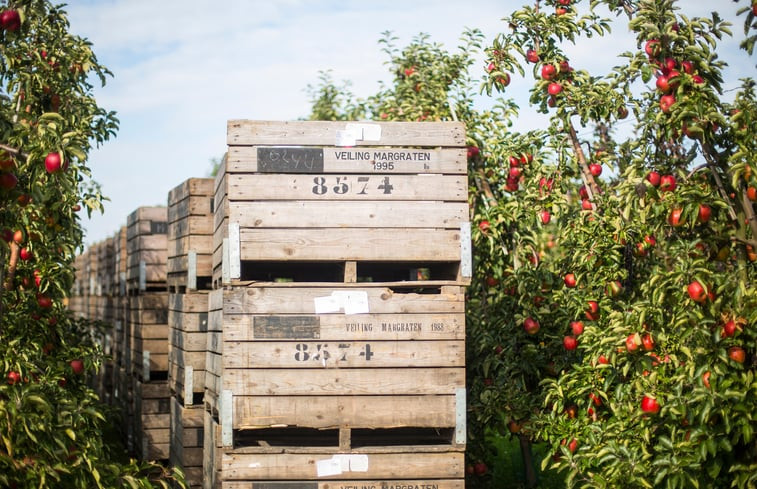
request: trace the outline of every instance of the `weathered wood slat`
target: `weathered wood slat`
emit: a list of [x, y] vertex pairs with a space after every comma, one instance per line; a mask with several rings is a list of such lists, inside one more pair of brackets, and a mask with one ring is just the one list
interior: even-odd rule
[[382, 479], [446, 478], [461, 478], [464, 473], [464, 455], [460, 452], [423, 452], [421, 446], [414, 453], [375, 453], [349, 454], [356, 457], [353, 463], [359, 464], [360, 470], [349, 470], [329, 476], [319, 475], [318, 469], [326, 460], [335, 458], [333, 454], [298, 454], [294, 453], [248, 454], [224, 453], [221, 457], [221, 472], [223, 480], [249, 480], [336, 479], [367, 479], [378, 478]]
[[242, 396], [269, 395], [400, 395], [454, 394], [455, 389], [465, 387], [465, 374], [463, 368], [407, 368], [403, 369], [385, 368], [371, 369], [332, 369], [324, 370], [302, 369], [260, 370], [253, 377], [252, 372], [243, 370], [225, 370], [222, 379], [222, 389], [231, 390], [233, 394]]
[[227, 200], [232, 201], [299, 200], [334, 201], [343, 201], [342, 209], [357, 201], [467, 201], [467, 176], [430, 175], [402, 175], [390, 176], [364, 175], [320, 176], [293, 174], [228, 174], [226, 178]]
[[460, 231], [437, 229], [353, 229], [245, 229], [240, 231], [240, 251], [242, 260], [328, 260], [341, 261], [348, 260], [371, 261], [408, 261], [451, 262], [460, 260]]
[[288, 201], [275, 203], [265, 202], [228, 202], [221, 211], [229, 222], [239, 223], [240, 228], [396, 228], [400, 226], [407, 228], [436, 228], [459, 229], [461, 224], [468, 221], [468, 204], [463, 202], [401, 201], [375, 202], [377, 201], [354, 202], [347, 206], [340, 202], [316, 201]]
[[238, 145], [272, 145], [281, 144], [283, 140], [289, 145], [311, 145], [324, 146], [335, 145], [337, 138], [337, 131], [342, 131], [357, 124], [364, 124], [373, 129], [380, 126], [380, 137], [377, 141], [361, 140], [355, 141], [354, 146], [369, 146], [384, 145], [417, 147], [422, 146], [440, 146], [465, 147], [465, 126], [460, 122], [427, 122], [423, 123], [403, 122], [377, 122], [355, 123], [336, 121], [270, 121], [230, 120], [227, 124], [227, 144], [231, 146]]
[[[184, 236], [167, 241], [168, 258], [187, 255], [188, 251], [193, 251], [199, 255], [210, 255], [213, 250], [213, 241], [212, 234], [194, 235]], [[209, 215], [207, 219], [213, 219]]]
[[168, 294], [168, 309], [174, 311], [186, 313], [206, 313], [208, 310], [208, 306], [209, 294], [204, 291], [194, 291], [190, 293], [178, 294]]
[[[383, 287], [366, 287], [362, 289], [336, 287], [332, 288], [320, 287], [249, 287], [247, 288], [235, 288], [221, 292], [223, 314], [315, 314], [315, 299], [329, 296], [333, 296], [334, 292], [365, 293], [370, 313], [453, 313], [464, 312], [464, 293], [459, 287], [454, 291], [443, 291], [437, 294], [399, 293]], [[217, 290], [210, 293], [210, 310], [214, 310], [213, 301]]]
[[166, 222], [167, 208], [163, 206], [146, 206], [144, 207], [140, 207], [132, 212], [127, 217], [127, 227], [128, 227], [140, 222], [159, 221]]
[[168, 227], [167, 233], [168, 239], [176, 239], [184, 236], [195, 235], [207, 235], [212, 234], [214, 229], [213, 224], [213, 220], [206, 216], [189, 216], [188, 218], [177, 221]]
[[355, 428], [383, 428], [422, 427], [438, 428], [455, 426], [455, 396], [448, 395], [353, 396], [233, 396], [233, 429], [246, 429], [275, 426], [297, 426], [323, 429], [344, 426]]
[[[223, 346], [223, 367], [225, 372], [231, 369], [267, 369], [290, 368], [311, 369], [358, 368], [375, 368], [394, 367], [400, 369], [418, 367], [462, 367], [465, 363], [464, 341], [389, 341], [357, 342], [315, 342], [295, 341], [293, 342], [225, 342]], [[260, 375], [259, 371], [246, 371], [251, 378]], [[397, 369], [397, 376], [402, 375], [401, 371]]]
[[[462, 175], [467, 173], [467, 163], [466, 150], [454, 148], [446, 149], [417, 149], [378, 147], [346, 148], [325, 146], [320, 148], [323, 152], [322, 173], [420, 174], [458, 174]], [[229, 146], [225, 173], [254, 173], [267, 170], [258, 166], [258, 151], [265, 151], [267, 147], [253, 146]], [[281, 159], [292, 158], [293, 168], [303, 173], [310, 173], [314, 171], [304, 160], [300, 166], [297, 154], [286, 155], [286, 147], [275, 146], [272, 150], [278, 152]]]
[[292, 481], [282, 484], [278, 483], [239, 481], [222, 481], [220, 489], [364, 489], [464, 489], [465, 485], [464, 479], [448, 479], [444, 480], [436, 479], [415, 479], [411, 480], [401, 479], [383, 479], [381, 480], [339, 481], [335, 480], [321, 481]]
[[162, 251], [167, 249], [168, 240], [166, 234], [154, 234], [152, 235], [144, 235], [135, 237], [127, 242], [127, 252], [129, 256], [138, 255], [142, 253], [156, 251]]
[[203, 196], [212, 195], [214, 188], [214, 178], [189, 178], [169, 191], [168, 194], [168, 205], [169, 207], [181, 201], [189, 198], [193, 196]]
[[393, 314], [319, 315], [271, 315], [257, 316], [245, 314], [229, 315], [209, 314], [210, 329], [223, 331], [223, 341], [266, 341], [287, 339], [292, 340], [350, 341], [384, 340], [461, 340], [465, 338], [465, 317], [463, 312], [453, 313], [425, 314], [421, 313]]

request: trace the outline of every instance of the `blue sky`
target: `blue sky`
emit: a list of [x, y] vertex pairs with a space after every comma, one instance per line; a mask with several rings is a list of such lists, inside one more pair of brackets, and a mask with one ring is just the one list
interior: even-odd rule
[[[310, 110], [305, 86], [316, 83], [320, 70], [331, 70], [335, 80], [351, 80], [353, 93], [364, 98], [377, 90], [380, 80], [388, 80], [385, 56], [378, 43], [383, 31], [392, 30], [400, 48], [421, 32], [430, 34], [431, 40], [454, 50], [465, 27], [481, 29], [488, 41], [506, 27], [500, 19], [522, 3], [511, 0], [469, 0], [465, 2], [438, 0], [352, 2], [305, 0], [246, 1], [214, 0], [71, 0], [67, 6], [72, 32], [91, 41], [98, 60], [115, 74], [105, 87], [95, 91], [100, 106], [117, 112], [122, 125], [117, 138], [89, 155], [94, 176], [109, 199], [105, 214], [84, 220], [87, 245], [112, 236], [126, 221], [126, 215], [142, 205], [165, 205], [168, 191], [190, 177], [206, 177], [212, 159], [224, 155], [227, 119], [291, 120], [306, 116]], [[637, 48], [633, 39], [626, 31], [614, 31], [610, 50], [605, 51], [582, 43], [568, 51], [573, 67], [606, 70], [621, 61], [614, 57], [620, 50]], [[738, 50], [735, 40], [724, 51], [733, 55], [733, 69], [726, 73], [726, 87], [735, 87], [739, 77], [754, 76], [754, 61]], [[514, 79], [507, 93], [519, 102], [522, 114], [520, 128], [535, 127], [542, 120], [526, 108], [528, 84]], [[706, 15], [713, 6], [712, 0], [689, 0], [680, 2], [693, 15]], [[730, 2], [717, 2], [725, 18], [735, 18], [736, 5]], [[741, 37], [742, 23], [737, 21], [733, 29], [737, 39]]]

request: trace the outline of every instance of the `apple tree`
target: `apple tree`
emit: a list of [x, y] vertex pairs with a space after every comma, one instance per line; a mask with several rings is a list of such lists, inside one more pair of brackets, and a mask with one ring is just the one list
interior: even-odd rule
[[[481, 361], [491, 399], [484, 408], [508, 421], [512, 431], [553, 447], [542, 465], [563, 471], [570, 487], [752, 487], [755, 483], [757, 393], [755, 389], [757, 297], [755, 286], [757, 226], [753, 204], [755, 177], [755, 82], [744, 80], [731, 101], [726, 100], [721, 62], [716, 56], [719, 40], [731, 33], [717, 12], [708, 18], [692, 18], [680, 13], [674, 0], [582, 2], [555, 0], [520, 9], [505, 19], [510, 31], [495, 38], [487, 51], [485, 91], [504, 90], [502, 79], [529, 66], [534, 81], [530, 101], [537, 110], [549, 114], [551, 125], [540, 137], [510, 135], [510, 140], [525, 143], [519, 148], [489, 147], [477, 207], [480, 217], [477, 249], [489, 249], [487, 260], [480, 262], [471, 307], [488, 309], [489, 352]], [[593, 37], [598, 50], [607, 48], [610, 22], [597, 14], [601, 7], [619, 15], [635, 35], [638, 49], [619, 54], [620, 65], [601, 76], [571, 65], [563, 44]], [[621, 136], [622, 121], [632, 113], [633, 132]]]
[[102, 210], [102, 197], [88, 167], [87, 156], [91, 149], [114, 136], [119, 123], [114, 114], [98, 106], [92, 94], [93, 81], [105, 82], [110, 73], [97, 60], [88, 41], [70, 33], [65, 11], [45, 0], [4, 1], [0, 9], [0, 175], [0, 281], [2, 289], [0, 304], [0, 486], [13, 488], [52, 487], [88, 488], [95, 487], [165, 487], [174, 477], [170, 470], [154, 465], [125, 460], [116, 445], [104, 437], [108, 424], [114, 421], [88, 384], [88, 378], [95, 374], [103, 358], [92, 336], [94, 325], [71, 316], [66, 309], [66, 295], [73, 281], [73, 260], [83, 236], [79, 213]]

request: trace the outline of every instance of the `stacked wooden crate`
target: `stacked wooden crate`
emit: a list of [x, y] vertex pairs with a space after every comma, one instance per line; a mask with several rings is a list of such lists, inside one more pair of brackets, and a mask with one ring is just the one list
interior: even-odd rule
[[128, 300], [126, 294], [126, 288], [127, 238], [126, 234], [127, 230], [126, 226], [121, 226], [113, 237], [113, 267], [110, 287], [114, 303], [114, 335], [113, 358], [114, 367], [113, 378], [114, 389], [113, 394], [114, 405], [125, 407], [128, 392], [132, 383], [128, 381], [126, 361], [130, 361], [129, 339], [130, 335], [126, 329], [128, 324], [127, 315]]
[[462, 489], [464, 484], [465, 412], [464, 349], [464, 288], [470, 280], [471, 268], [464, 127], [456, 123], [410, 123], [270, 122], [230, 121], [228, 128], [228, 156], [216, 178], [213, 271], [214, 290], [210, 293], [206, 368], [204, 488], [262, 487], [285, 480], [292, 487], [320, 487], [317, 481], [329, 481], [329, 487], [429, 487]]
[[86, 266], [88, 249], [75, 257], [74, 262], [74, 280], [68, 301], [68, 307], [76, 317], [85, 317], [87, 313], [85, 295], [88, 291], [88, 282], [86, 274]]
[[170, 291], [168, 321], [170, 326], [169, 375], [169, 385], [172, 394], [171, 409], [171, 436], [170, 459], [171, 465], [182, 468], [190, 488], [202, 488], [204, 388], [207, 337], [208, 292], [212, 279], [213, 204], [213, 179], [191, 178], [171, 190], [168, 195], [168, 285]]
[[128, 322], [130, 359], [127, 359], [127, 374], [133, 382], [133, 401], [129, 403], [132, 435], [126, 438], [141, 459], [168, 460], [170, 435], [170, 394], [168, 386], [168, 294], [166, 286], [167, 226], [167, 207], [139, 207], [127, 217], [126, 290], [129, 302], [129, 313]]
[[88, 282], [87, 306], [86, 315], [89, 319], [94, 320], [98, 319], [99, 313], [99, 296], [97, 290], [97, 281], [99, 265], [99, 255], [100, 243], [94, 243], [89, 248], [89, 253], [87, 254], [86, 271]]
[[97, 275], [95, 281], [95, 294], [97, 298], [97, 320], [101, 321], [100, 330], [98, 335], [105, 357], [98, 375], [97, 384], [97, 389], [102, 400], [107, 403], [111, 403], [114, 389], [113, 378], [114, 365], [113, 361], [115, 334], [115, 304], [111, 286], [112, 282], [112, 275], [115, 267], [114, 244], [112, 236], [100, 242], [97, 247], [98, 257]]

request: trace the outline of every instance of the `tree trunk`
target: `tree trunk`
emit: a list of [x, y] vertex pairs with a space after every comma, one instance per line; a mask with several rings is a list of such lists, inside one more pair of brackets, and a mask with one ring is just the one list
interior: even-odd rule
[[537, 486], [537, 479], [534, 467], [532, 449], [530, 440], [527, 435], [519, 434], [519, 440], [523, 462], [526, 482], [526, 487], [533, 488]]

